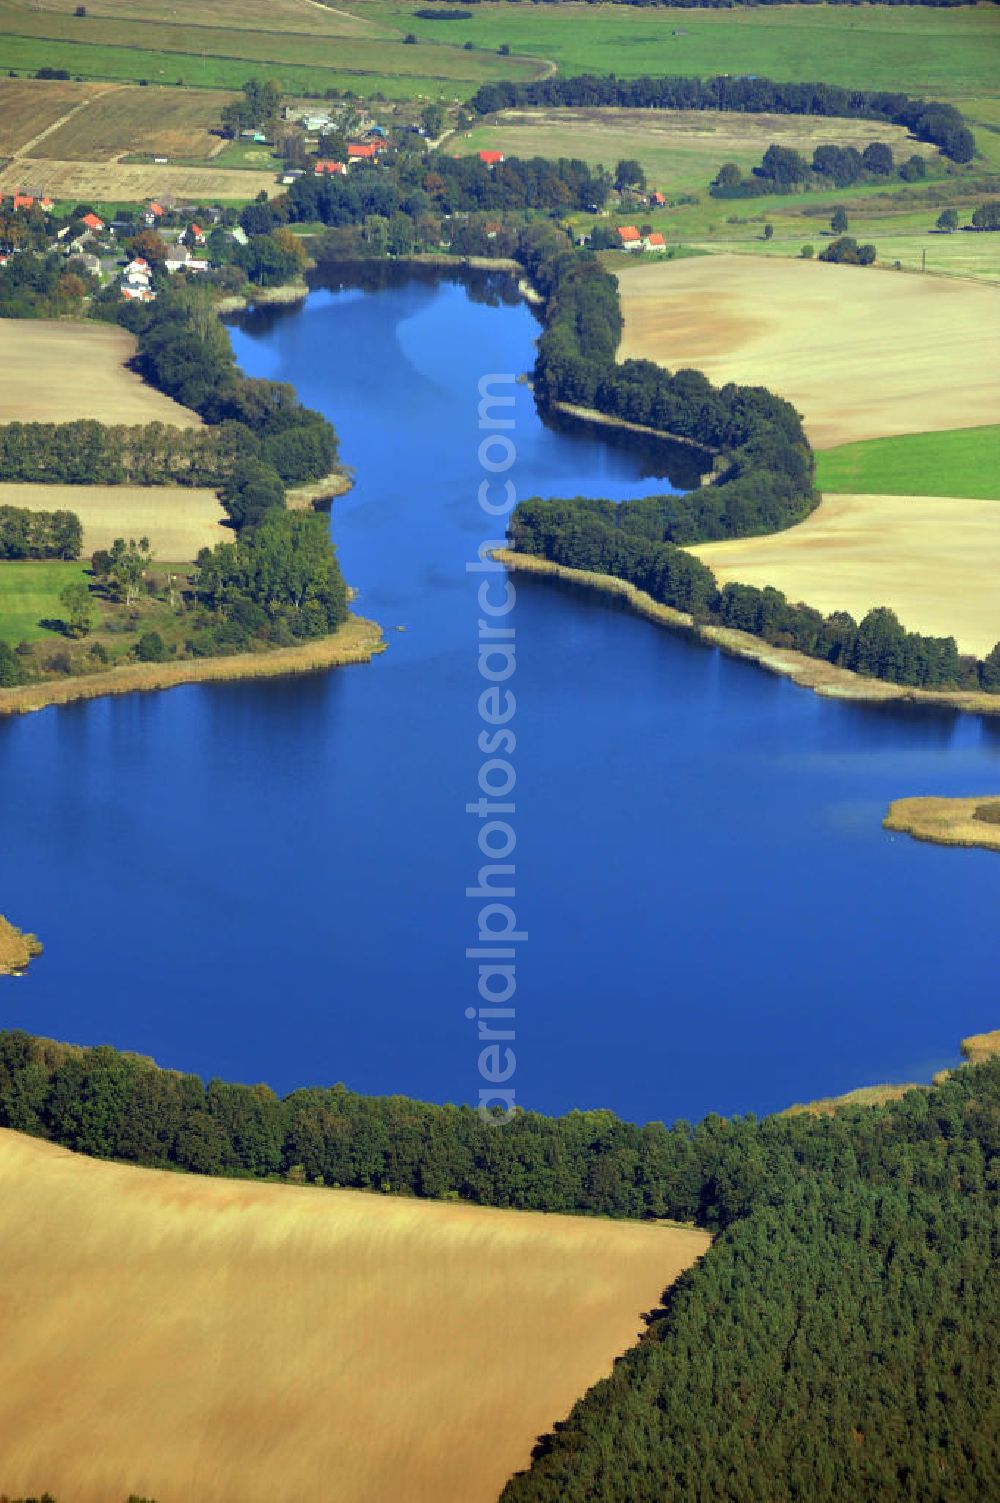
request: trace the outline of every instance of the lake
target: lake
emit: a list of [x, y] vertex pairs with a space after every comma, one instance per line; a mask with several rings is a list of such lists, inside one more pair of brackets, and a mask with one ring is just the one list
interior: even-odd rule
[[[247, 373], [293, 381], [302, 399], [331, 416], [358, 483], [333, 506], [330, 525], [359, 610], [384, 624], [389, 650], [370, 665], [295, 679], [187, 687], [60, 708], [0, 723], [0, 909], [45, 940], [45, 954], [23, 979], [2, 986], [0, 1023], [63, 1039], [128, 1047], [176, 1068], [288, 1088], [340, 1080], [361, 1091], [476, 1102], [479, 1088], [474, 948], [480, 819], [465, 808], [479, 797], [478, 577], [464, 568], [493, 531], [479, 507], [478, 381], [485, 374], [526, 372], [539, 325], [505, 282], [394, 275], [373, 291], [352, 284], [316, 290], [304, 308], [259, 311], [231, 330], [238, 358]], [[941, 711], [835, 703], [631, 616], [605, 597], [517, 575], [514, 813], [517, 917], [516, 1100], [549, 1112], [605, 1106], [636, 1120], [771, 1109], [871, 1082], [923, 1078], [956, 1059], [960, 1036], [1000, 1024], [995, 997], [1000, 859], [993, 853], [932, 848], [880, 829], [888, 800], [908, 794], [1000, 792], [1000, 724]], [[516, 385], [513, 479], [519, 494], [625, 496], [662, 490], [677, 455], [541, 425], [526, 385]]]

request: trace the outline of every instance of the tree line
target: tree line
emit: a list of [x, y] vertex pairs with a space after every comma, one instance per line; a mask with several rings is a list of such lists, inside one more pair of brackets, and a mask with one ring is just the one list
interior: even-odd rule
[[953, 105], [916, 99], [899, 92], [851, 89], [824, 83], [785, 83], [752, 76], [718, 76], [707, 80], [676, 76], [621, 79], [613, 75], [582, 75], [527, 83], [500, 81], [482, 85], [470, 102], [481, 116], [512, 108], [547, 106], [701, 109], [873, 119], [904, 127], [920, 140], [936, 145], [948, 157], [961, 164], [972, 160], [976, 143], [960, 112]]
[[906, 630], [891, 610], [881, 607], [869, 611], [859, 624], [845, 611], [824, 614], [807, 605], [790, 603], [781, 590], [731, 583], [718, 590], [711, 570], [677, 544], [746, 534], [749, 522], [760, 523], [758, 531], [774, 531], [767, 514], [748, 514], [742, 507], [732, 516], [713, 493], [726, 488], [710, 486], [684, 496], [648, 497], [618, 504], [584, 498], [553, 501], [532, 498], [519, 504], [512, 515], [509, 534], [512, 547], [570, 567], [624, 578], [662, 604], [690, 613], [698, 624], [719, 625], [758, 636], [771, 645], [791, 649], [863, 675], [923, 688], [956, 688], [1000, 693], [1000, 642], [984, 660], [960, 655], [954, 637], [936, 637]]
[[120, 485], [171, 484], [212, 488], [223, 484], [239, 461], [259, 454], [260, 444], [256, 434], [242, 423], [228, 422], [212, 427], [182, 427], [156, 422], [138, 425], [108, 425], [97, 420], [85, 419], [62, 423], [16, 422], [0, 426], [0, 480], [13, 482]]
[[69, 510], [39, 511], [7, 505], [0, 505], [0, 560], [40, 560], [49, 559], [72, 560], [79, 558], [82, 548], [82, 527], [79, 517]]
[[794, 1115], [631, 1125], [607, 1111], [574, 1111], [559, 1119], [519, 1110], [502, 1129], [470, 1107], [361, 1096], [341, 1086], [300, 1089], [280, 1098], [267, 1087], [203, 1081], [105, 1047], [82, 1049], [11, 1032], [0, 1033], [0, 1124], [94, 1156], [208, 1174], [284, 1180], [536, 1210], [694, 1221], [716, 1234], [709, 1252], [670, 1289], [645, 1334], [538, 1448], [532, 1469], [509, 1482], [504, 1503], [638, 1503], [742, 1503], [746, 1499], [935, 1498], [952, 1503], [988, 1496], [1000, 1459], [995, 1413], [1000, 1387], [995, 1341], [1000, 1305], [994, 1262], [1000, 1242], [1000, 1060], [961, 1069], [937, 1086], [877, 1107], [847, 1107], [830, 1116]]
[[916, 153], [897, 166], [891, 147], [875, 140], [860, 150], [854, 147], [829, 144], [816, 147], [810, 160], [796, 150], [776, 144], [767, 147], [758, 166], [753, 167], [747, 176], [735, 162], [724, 163], [710, 186], [711, 196], [723, 199], [741, 198], [808, 191], [814, 188], [844, 188], [859, 183], [887, 180], [895, 172], [902, 181], [912, 181], [926, 177], [926, 162]]

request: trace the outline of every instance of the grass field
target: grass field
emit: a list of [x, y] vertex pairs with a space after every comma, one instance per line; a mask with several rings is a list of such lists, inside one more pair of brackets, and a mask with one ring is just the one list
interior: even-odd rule
[[201, 424], [196, 414], [155, 390], [124, 366], [136, 346], [130, 334], [116, 326], [78, 321], [34, 320], [0, 320], [0, 421], [63, 422], [79, 418], [95, 418], [111, 423], [163, 422], [185, 427]]
[[993, 501], [917, 496], [838, 495], [826, 497], [814, 513], [796, 527], [775, 535], [707, 544], [691, 550], [712, 568], [720, 584], [733, 581], [782, 589], [791, 601], [804, 601], [825, 613], [842, 608], [858, 619], [874, 606], [888, 605], [908, 628], [938, 635], [954, 635], [962, 651], [984, 655], [1000, 640], [1000, 507]]
[[1000, 408], [1000, 344], [996, 339], [1000, 294], [994, 288], [956, 281], [810, 262], [718, 255], [662, 264], [627, 265], [619, 274], [624, 323], [621, 357], [648, 357], [670, 368], [694, 366], [717, 382], [733, 381], [765, 385], [792, 402], [803, 415], [810, 441], [819, 449], [872, 437], [991, 424]]
[[[221, 525], [225, 516], [214, 490], [173, 486], [148, 486], [52, 485], [0, 483], [0, 506], [9, 505], [36, 510], [64, 509], [77, 513], [84, 527], [83, 556], [88, 558], [95, 549], [110, 547], [116, 537], [148, 537], [157, 559], [180, 563], [193, 562], [201, 548], [232, 541], [233, 533]], [[3, 595], [5, 575], [0, 572], [0, 599]]]
[[1000, 426], [985, 426], [977, 428], [918, 434], [868, 441], [820, 452], [817, 465], [817, 485], [825, 492], [862, 492], [894, 495], [911, 494], [949, 496], [960, 495], [966, 498], [1000, 500]]
[[86, 578], [84, 564], [54, 561], [0, 562], [0, 639], [13, 645], [23, 641], [33, 641], [52, 635], [52, 630], [39, 624], [44, 620], [59, 621], [66, 613], [59, 599], [60, 593], [70, 581]]
[[707, 1249], [704, 1233], [623, 1222], [501, 1211], [336, 1191], [180, 1176], [81, 1158], [39, 1141], [4, 1132], [0, 1134], [0, 1244], [4, 1249], [4, 1338], [0, 1348], [0, 1447], [5, 1487], [19, 1495], [48, 1487], [74, 1503], [107, 1503], [133, 1492], [166, 1500], [197, 1497], [203, 1503], [264, 1503], [310, 1497], [357, 1503], [396, 1498], [411, 1503], [492, 1503], [510, 1472], [527, 1464], [533, 1444], [637, 1336], [641, 1312], [657, 1305], [665, 1286]]
[[781, 79], [808, 80], [905, 91], [961, 101], [966, 96], [997, 98], [996, 50], [1000, 39], [1000, 14], [990, 5], [945, 12], [914, 6], [776, 6], [714, 11], [561, 4], [553, 7], [490, 2], [474, 5], [470, 21], [438, 23], [417, 19], [408, 0], [346, 0], [345, 10], [381, 25], [415, 33], [418, 38], [465, 42], [492, 48], [507, 44], [513, 52], [553, 60], [563, 74], [612, 71], [624, 77], [648, 73], [690, 76], [750, 72]]
[[[735, 161], [746, 170], [758, 163], [767, 145], [773, 142], [810, 154], [820, 144], [854, 145], [860, 149], [876, 138], [890, 145], [897, 157], [918, 154], [932, 162], [940, 159], [934, 148], [915, 142], [904, 129], [865, 121], [709, 111], [590, 109], [507, 111], [447, 142], [446, 151], [458, 155], [490, 148], [521, 156], [575, 157], [612, 168], [619, 158], [637, 158], [645, 168], [650, 188], [659, 187], [670, 194], [700, 193], [707, 199], [707, 187], [725, 161]], [[719, 219], [730, 213], [758, 213], [756, 201], [708, 201], [708, 212]]]
[[320, 93], [331, 87], [381, 91], [403, 97], [421, 94], [466, 97], [485, 80], [506, 77], [529, 79], [544, 75], [548, 68], [531, 59], [499, 58], [495, 52], [466, 51], [446, 40], [416, 47], [404, 45], [402, 33], [369, 39], [369, 28], [342, 17], [329, 27], [318, 4], [312, 9], [318, 19], [313, 30], [287, 28], [258, 14], [250, 25], [233, 5], [224, 14], [221, 26], [214, 8], [207, 19], [178, 22], [134, 18], [129, 14], [73, 16], [72, 8], [39, 10], [25, 0], [0, 0], [0, 41], [4, 65], [19, 72], [33, 72], [42, 65], [63, 67], [77, 77], [238, 89], [249, 74], [277, 79], [286, 93]]

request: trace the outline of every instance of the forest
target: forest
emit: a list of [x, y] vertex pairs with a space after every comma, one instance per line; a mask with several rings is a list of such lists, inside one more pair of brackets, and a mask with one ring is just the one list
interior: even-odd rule
[[471, 105], [482, 116], [506, 109], [563, 106], [587, 107], [614, 106], [633, 109], [711, 110], [871, 119], [902, 126], [920, 140], [936, 145], [949, 159], [962, 164], [972, 160], [976, 143], [960, 112], [953, 105], [911, 98], [903, 93], [851, 89], [824, 83], [788, 83], [750, 76], [719, 76], [708, 80], [677, 76], [646, 76], [622, 80], [613, 75], [582, 75], [574, 77], [556, 77], [533, 83], [500, 82], [484, 84], [472, 98]]
[[551, 1118], [520, 1110], [500, 1129], [471, 1108], [360, 1096], [342, 1087], [300, 1089], [281, 1099], [266, 1087], [202, 1081], [107, 1047], [80, 1049], [12, 1031], [0, 1033], [0, 1124], [96, 1156], [201, 1173], [267, 1178], [552, 1211], [694, 1221], [716, 1234], [710, 1253], [672, 1288], [640, 1341], [540, 1445], [531, 1471], [509, 1482], [504, 1503], [716, 1503], [720, 1500], [940, 1499], [944, 1503], [990, 1497], [1000, 1458], [996, 1343], [1000, 1290], [993, 1271], [1000, 1237], [1000, 1060], [961, 1068], [931, 1090], [916, 1088], [884, 1107], [845, 1107], [830, 1116], [794, 1115], [631, 1125], [600, 1109]]

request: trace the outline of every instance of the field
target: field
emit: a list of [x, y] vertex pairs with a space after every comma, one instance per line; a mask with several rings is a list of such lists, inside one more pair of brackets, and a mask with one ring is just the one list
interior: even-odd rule
[[[669, 195], [699, 192], [706, 197], [708, 185], [724, 161], [735, 161], [746, 170], [759, 162], [765, 148], [772, 142], [810, 154], [819, 144], [855, 145], [859, 150], [876, 138], [889, 144], [897, 157], [920, 154], [930, 162], [940, 159], [934, 148], [915, 142], [904, 129], [861, 120], [709, 111], [594, 109], [505, 111], [446, 143], [448, 153], [463, 154], [491, 147], [518, 156], [576, 157], [612, 168], [619, 158], [639, 159], [645, 169], [650, 188], [660, 187]], [[708, 212], [720, 217], [732, 212], [757, 213], [757, 202], [711, 202]]]
[[552, 60], [563, 74], [616, 72], [622, 78], [648, 73], [693, 76], [748, 72], [783, 79], [824, 81], [858, 87], [894, 89], [938, 98], [997, 97], [996, 50], [1000, 35], [1000, 16], [993, 7], [980, 6], [945, 12], [913, 6], [887, 7], [772, 6], [725, 11], [684, 10], [562, 4], [550, 7], [507, 3], [477, 3], [468, 22], [437, 23], [416, 18], [409, 0], [346, 0], [343, 9], [383, 26], [413, 32], [422, 40], [472, 41], [477, 47], [511, 46], [512, 52]]
[[[156, 559], [180, 563], [193, 562], [201, 548], [232, 541], [232, 532], [221, 525], [225, 516], [214, 490], [173, 486], [52, 485], [0, 483], [0, 504], [39, 510], [65, 509], [77, 513], [84, 527], [83, 556], [88, 558], [95, 549], [110, 547], [116, 537], [148, 537]], [[0, 574], [0, 598], [6, 594], [8, 575], [5, 569]]]
[[874, 606], [890, 606], [907, 628], [937, 635], [954, 635], [961, 651], [984, 655], [1000, 640], [1000, 506], [996, 502], [914, 495], [839, 495], [825, 497], [818, 509], [803, 522], [783, 533], [703, 545], [691, 550], [712, 568], [720, 585], [731, 581], [780, 588], [792, 602], [803, 601], [825, 613], [842, 608], [858, 619]]
[[988, 426], [979, 428], [919, 434], [869, 441], [822, 452], [817, 459], [817, 484], [824, 492], [862, 492], [888, 494], [960, 495], [967, 498], [1000, 500], [1000, 426]]
[[[181, 157], [206, 157], [223, 147], [222, 139], [211, 134], [212, 128], [218, 126], [223, 105], [234, 97], [230, 92], [121, 86], [107, 88], [78, 114], [33, 148], [30, 155], [65, 161], [107, 161], [129, 152]], [[0, 80], [0, 114], [3, 110], [4, 92], [18, 81]]]
[[792, 402], [804, 417], [807, 434], [817, 449], [892, 434], [976, 426], [994, 422], [1000, 406], [1000, 347], [995, 336], [1000, 306], [1000, 294], [994, 288], [940, 278], [903, 275], [877, 269], [723, 255], [624, 267], [619, 276], [625, 324], [621, 357], [647, 357], [671, 368], [694, 366], [714, 380], [763, 384]]
[[398, 1498], [410, 1503], [491, 1503], [511, 1471], [527, 1464], [532, 1446], [630, 1343], [667, 1284], [707, 1249], [704, 1233], [621, 1222], [501, 1211], [336, 1191], [178, 1176], [83, 1158], [5, 1131], [0, 1134], [0, 1244], [4, 1249], [4, 1339], [0, 1349], [0, 1443], [6, 1488], [18, 1494], [48, 1488], [76, 1503], [106, 1503], [134, 1492], [166, 1500], [197, 1497], [203, 1503], [266, 1503], [334, 1495], [342, 1503]]
[[0, 82], [0, 155], [7, 156], [19, 151], [53, 128], [69, 113], [98, 98], [109, 86], [58, 81], [41, 81], [3, 78]]
[[59, 621], [66, 613], [59, 599], [61, 591], [73, 580], [86, 578], [82, 564], [53, 561], [24, 561], [0, 563], [0, 640], [13, 645], [23, 641], [35, 641], [51, 635], [51, 629], [40, 624], [44, 620]]
[[274, 76], [287, 93], [321, 93], [329, 87], [380, 90], [402, 97], [423, 94], [466, 97], [485, 80], [503, 77], [529, 79], [545, 75], [548, 67], [530, 59], [500, 58], [495, 52], [466, 51], [451, 38], [415, 47], [404, 44], [403, 33], [377, 27], [303, 0], [294, 25], [257, 9], [251, 18], [235, 0], [212, 6], [208, 24], [204, 6], [197, 17], [189, 7], [183, 18], [162, 19], [166, 7], [144, 7], [138, 19], [116, 7], [114, 13], [74, 16], [74, 6], [62, 5], [42, 10], [24, 0], [0, 0], [0, 33], [4, 63], [18, 72], [32, 72], [42, 65], [67, 68], [76, 77], [238, 89], [249, 74]]
[[135, 347], [133, 338], [123, 330], [106, 324], [39, 320], [0, 320], [0, 413], [3, 421], [63, 422], [81, 418], [95, 418], [109, 423], [132, 424], [156, 421], [182, 426], [200, 425], [197, 415], [150, 387], [124, 366]]
[[281, 191], [273, 171], [258, 172], [236, 168], [169, 166], [92, 162], [36, 161], [21, 157], [0, 170], [0, 194], [8, 194], [28, 184], [44, 190], [55, 200], [133, 203], [166, 194], [187, 203], [245, 201], [263, 191], [273, 196]]

